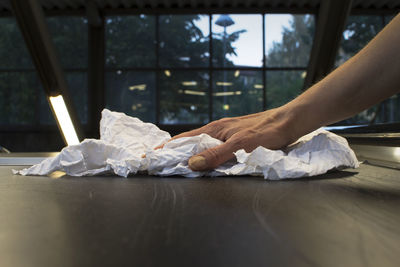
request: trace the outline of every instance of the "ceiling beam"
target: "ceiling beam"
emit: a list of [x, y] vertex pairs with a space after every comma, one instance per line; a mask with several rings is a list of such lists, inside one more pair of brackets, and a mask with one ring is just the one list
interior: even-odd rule
[[304, 85], [305, 90], [306, 89], [316, 82], [318, 81], [328, 74], [333, 69], [337, 51], [339, 47], [343, 31], [352, 6], [352, 0], [326, 0], [321, 2], [317, 17], [316, 29], [314, 37], [313, 44]]
[[100, 15], [99, 9], [98, 9], [97, 5], [94, 0], [86, 0], [85, 3], [86, 14], [88, 21], [89, 25], [96, 27], [98, 27], [102, 26], [102, 19]]

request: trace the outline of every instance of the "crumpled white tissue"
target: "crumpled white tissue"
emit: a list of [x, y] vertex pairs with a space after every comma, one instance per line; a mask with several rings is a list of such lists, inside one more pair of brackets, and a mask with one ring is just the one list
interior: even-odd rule
[[146, 172], [151, 175], [158, 175], [162, 176], [179, 175], [187, 177], [237, 175], [251, 175], [262, 176], [266, 179], [276, 180], [287, 178], [297, 178], [307, 176], [313, 176], [325, 173], [330, 170], [348, 167], [356, 168], [360, 165], [355, 155], [344, 138], [324, 130], [320, 129], [304, 136], [284, 150], [271, 150], [260, 146], [250, 153], [240, 150], [235, 152], [236, 160], [228, 162], [209, 172], [194, 172], [188, 166], [188, 161], [190, 157], [207, 149], [218, 145], [222, 142], [206, 134], [190, 137], [179, 138], [166, 143], [162, 149], [154, 150], [153, 148], [168, 141], [172, 137], [166, 132], [161, 130], [156, 126], [118, 112], [112, 112], [104, 108], [100, 125], [100, 140], [92, 139], [86, 139], [79, 144], [66, 147], [55, 157], [48, 158], [39, 164], [22, 170], [13, 170], [14, 174], [29, 175], [47, 175], [55, 171], [64, 171], [67, 175], [76, 176], [90, 176], [104, 174], [114, 174], [125, 177], [141, 172]]

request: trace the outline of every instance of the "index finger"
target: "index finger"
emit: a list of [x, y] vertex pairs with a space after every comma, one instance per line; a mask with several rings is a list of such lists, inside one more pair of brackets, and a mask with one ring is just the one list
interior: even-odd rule
[[202, 127], [200, 128], [199, 128], [189, 131], [176, 135], [170, 139], [165, 143], [154, 148], [154, 150], [160, 149], [164, 147], [165, 144], [173, 140], [184, 137], [189, 137], [199, 135], [205, 131], [202, 131]]

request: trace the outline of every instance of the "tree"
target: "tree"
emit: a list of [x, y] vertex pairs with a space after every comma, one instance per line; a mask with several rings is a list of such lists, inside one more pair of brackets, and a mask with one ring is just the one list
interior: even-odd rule
[[[274, 42], [272, 48], [268, 51], [266, 56], [267, 60], [267, 66], [274, 67], [302, 67], [306, 68], [311, 50], [312, 46], [314, 32], [315, 28], [314, 23], [314, 17], [310, 15], [293, 15], [288, 27], [284, 27], [282, 31], [282, 42]], [[303, 86], [303, 82], [305, 75], [305, 71], [278, 71], [267, 71], [267, 107], [272, 108], [280, 106], [286, 103], [300, 94]]]

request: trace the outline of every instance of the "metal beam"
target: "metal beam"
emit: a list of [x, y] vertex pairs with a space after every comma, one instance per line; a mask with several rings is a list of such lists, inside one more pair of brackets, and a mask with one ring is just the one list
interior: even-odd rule
[[[81, 127], [71, 100], [69, 94], [66, 80], [53, 43], [46, 23], [42, 8], [37, 0], [11, 0], [12, 8], [36, 69], [40, 78], [48, 99], [53, 96], [62, 95], [73, 124], [77, 133], [78, 137], [82, 137]], [[61, 132], [61, 126], [59, 123], [58, 125]], [[64, 142], [66, 140], [63, 134]], [[53, 115], [55, 115], [52, 107]]]
[[99, 138], [99, 123], [101, 116], [101, 112], [105, 105], [104, 101], [105, 89], [104, 83], [105, 47], [104, 34], [105, 30], [104, 25], [104, 18], [101, 16], [101, 24], [98, 26], [89, 25], [89, 36], [88, 40], [89, 44], [88, 66], [88, 75], [89, 117], [90, 132], [89, 135], [94, 138]]
[[352, 0], [327, 0], [322, 1], [317, 16], [317, 21], [315, 34], [311, 54], [304, 85], [305, 89], [309, 87], [314, 83], [326, 76], [332, 69], [334, 65], [336, 54], [340, 44], [342, 33], [344, 29], [346, 21], [349, 15], [352, 4]]
[[102, 18], [101, 18], [99, 10], [94, 0], [86, 0], [85, 2], [86, 14], [88, 21], [88, 22], [90, 26], [101, 27], [102, 23]]

